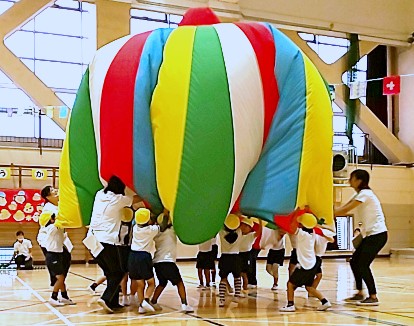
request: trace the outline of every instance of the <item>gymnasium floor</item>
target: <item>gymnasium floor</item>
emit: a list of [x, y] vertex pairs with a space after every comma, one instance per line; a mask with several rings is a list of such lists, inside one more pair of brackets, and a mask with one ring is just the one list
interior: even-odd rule
[[287, 261], [280, 271], [280, 289], [274, 294], [270, 289], [272, 282], [271, 277], [264, 272], [265, 261], [258, 261], [258, 272], [259, 288], [237, 304], [228, 299], [225, 308], [218, 308], [218, 298], [213, 291], [199, 291], [196, 287], [198, 283], [194, 262], [181, 262], [179, 266], [186, 285], [189, 302], [195, 309], [194, 313], [184, 314], [178, 311], [180, 304], [176, 289], [169, 284], [158, 302], [164, 307], [160, 313], [148, 315], [138, 315], [136, 304], [126, 308], [121, 313], [105, 314], [96, 303], [98, 296], [91, 296], [85, 289], [101, 272], [97, 265], [73, 265], [67, 280], [69, 296], [77, 302], [77, 306], [68, 306], [53, 308], [47, 302], [50, 296], [47, 271], [43, 269], [30, 271], [18, 271], [18, 276], [0, 274], [0, 325], [169, 325], [270, 325], [390, 325], [394, 326], [407, 325], [414, 325], [414, 260], [378, 258], [373, 265], [381, 305], [377, 307], [361, 307], [344, 303], [343, 299], [353, 294], [352, 274], [345, 259], [327, 260], [323, 262], [324, 277], [319, 288], [333, 304], [332, 308], [325, 312], [316, 312], [315, 307], [319, 304], [316, 299], [307, 299], [307, 293], [301, 289], [296, 290], [296, 302], [297, 311], [293, 313], [280, 313], [277, 309], [286, 303]]

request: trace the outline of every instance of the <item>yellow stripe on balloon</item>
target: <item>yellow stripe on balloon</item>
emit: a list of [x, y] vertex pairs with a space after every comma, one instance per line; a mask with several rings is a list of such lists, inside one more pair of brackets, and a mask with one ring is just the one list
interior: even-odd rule
[[58, 218], [64, 227], [69, 227], [73, 228], [82, 227], [83, 223], [82, 222], [78, 197], [75, 186], [71, 177], [70, 168], [69, 145], [70, 132], [69, 131], [69, 123], [67, 126], [67, 135], [63, 146], [60, 164], [59, 183], [59, 195], [61, 198], [65, 198], [65, 200], [59, 202]]
[[306, 79], [306, 93], [307, 104], [304, 135], [298, 189], [297, 206], [302, 208], [307, 204], [315, 215], [319, 218], [324, 218], [327, 225], [333, 225], [333, 211], [332, 207], [333, 199], [333, 185], [331, 161], [332, 157], [332, 144], [333, 140], [332, 117], [332, 111], [329, 96], [324, 82], [316, 68], [306, 56], [302, 54], [304, 62]]
[[173, 31], [169, 37], [164, 49], [164, 60], [161, 66], [159, 74], [158, 83], [154, 91], [151, 106], [151, 119], [154, 137], [155, 157], [156, 166], [157, 184], [160, 197], [164, 207], [171, 211], [173, 216], [173, 211], [175, 204], [179, 179], [186, 123], [186, 117], [188, 102], [190, 84], [192, 60], [192, 54], [196, 28], [191, 26], [185, 26]]

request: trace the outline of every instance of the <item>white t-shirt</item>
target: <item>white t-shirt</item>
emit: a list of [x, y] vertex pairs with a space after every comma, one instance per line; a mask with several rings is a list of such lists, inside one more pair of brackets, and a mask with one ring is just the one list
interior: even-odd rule
[[53, 224], [49, 224], [46, 228], [45, 226], [46, 231], [45, 242], [45, 247], [48, 252], [52, 252], [59, 253], [63, 252], [63, 245], [65, 237], [64, 234], [64, 229], [58, 228]]
[[309, 270], [316, 264], [315, 243], [315, 233], [309, 233], [304, 231], [299, 227], [296, 232], [297, 238], [297, 255], [298, 261], [300, 265], [303, 269]]
[[226, 242], [228, 241], [224, 238], [228, 233], [230, 233], [225, 230], [221, 230], [219, 233], [221, 248], [221, 253], [224, 254], [238, 254], [239, 252], [239, 248], [242, 238], [242, 233], [240, 229], [237, 229], [236, 232], [238, 236], [236, 241], [233, 243]]
[[153, 263], [166, 262], [175, 262], [177, 255], [177, 237], [173, 227], [169, 227], [163, 232], [161, 232], [154, 237], [155, 247], [155, 252], [153, 260]]
[[280, 239], [278, 239], [280, 234], [279, 229], [274, 230], [267, 228], [263, 228], [261, 241], [260, 242], [260, 247], [266, 249], [278, 250], [286, 248], [285, 247], [285, 236]]
[[213, 239], [216, 239], [214, 238], [209, 240], [208, 240], [198, 245], [198, 250], [201, 252], [208, 252], [212, 251]]
[[357, 207], [358, 215], [362, 221], [362, 226], [365, 231], [367, 236], [378, 234], [387, 231], [387, 228], [385, 222], [385, 218], [381, 206], [380, 201], [371, 189], [363, 189], [353, 197], [353, 199], [362, 203], [364, 203]]
[[239, 252], [249, 252], [251, 249], [256, 237], [256, 233], [254, 232], [250, 232], [250, 233], [243, 235], [242, 236], [239, 247]]
[[118, 237], [121, 224], [121, 220], [122, 208], [132, 205], [133, 198], [125, 196], [121, 194], [114, 194], [113, 192], [109, 191], [105, 194], [103, 189], [96, 193], [90, 224], [90, 228], [97, 239], [100, 243], [115, 244], [119, 243]]
[[28, 239], [23, 239], [22, 243], [21, 243], [18, 241], [17, 240], [14, 244], [14, 252], [17, 252], [17, 255], [23, 255], [27, 257], [31, 256], [30, 255], [30, 251], [28, 250], [32, 248], [32, 244], [30, 240]]
[[40, 226], [37, 237], [37, 242], [38, 242], [40, 247], [46, 248], [45, 237], [46, 239], [46, 229], [47, 228]]
[[160, 231], [159, 225], [150, 225], [142, 227], [135, 225], [133, 228], [133, 237], [131, 246], [131, 250], [136, 251], [144, 251], [153, 254], [155, 250], [154, 238]]
[[58, 206], [55, 205], [50, 202], [46, 202], [44, 206], [42, 211], [45, 212], [50, 212], [55, 214], [55, 217], [57, 217], [58, 213]]
[[325, 254], [328, 242], [328, 240], [326, 237], [318, 235], [315, 235], [315, 252], [316, 256], [320, 257], [324, 255]]

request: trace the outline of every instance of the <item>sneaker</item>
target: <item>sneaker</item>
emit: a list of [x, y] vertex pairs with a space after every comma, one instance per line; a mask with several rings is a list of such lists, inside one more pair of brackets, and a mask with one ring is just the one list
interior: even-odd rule
[[327, 310], [327, 309], [332, 307], [331, 303], [328, 300], [325, 304], [321, 304], [321, 305], [317, 307], [317, 311], [323, 311]]
[[379, 301], [378, 298], [374, 298], [368, 297], [366, 299], [360, 302], [357, 302], [357, 305], [360, 306], [377, 306], [379, 305]]
[[162, 311], [162, 307], [157, 303], [151, 303], [150, 301], [151, 306], [156, 310], [154, 311]]
[[62, 303], [65, 305], [75, 305], [77, 304], [70, 299], [68, 298], [61, 298], [60, 301]]
[[145, 309], [147, 313], [148, 312], [155, 312], [155, 309], [145, 300], [141, 303], [141, 307]]
[[138, 311], [139, 314], [145, 314], [147, 312], [143, 307], [139, 306]]
[[219, 307], [224, 307], [225, 305], [225, 300], [224, 299], [220, 299], [219, 302]]
[[59, 301], [60, 300], [56, 300], [52, 298], [50, 298], [49, 301], [48, 301], [50, 305], [54, 307], [62, 306], [66, 305], [64, 303]]
[[128, 295], [123, 295], [122, 300], [122, 305], [125, 306], [129, 306], [130, 304], [130, 299]]
[[249, 289], [257, 289], [257, 285], [248, 284], [247, 287]]
[[271, 288], [271, 291], [277, 291], [278, 287], [277, 285], [273, 285]]
[[359, 294], [355, 294], [354, 296], [347, 298], [343, 301], [348, 302], [355, 302], [362, 301], [364, 299], [363, 295]]
[[295, 312], [296, 310], [294, 305], [290, 306], [285, 306], [279, 309], [280, 312]]
[[104, 300], [100, 298], [100, 299], [97, 300], [97, 303], [108, 313], [112, 313], [114, 312], [107, 304]]
[[192, 308], [190, 305], [186, 304], [182, 304], [181, 307], [181, 311], [185, 313], [194, 312], [193, 306]]

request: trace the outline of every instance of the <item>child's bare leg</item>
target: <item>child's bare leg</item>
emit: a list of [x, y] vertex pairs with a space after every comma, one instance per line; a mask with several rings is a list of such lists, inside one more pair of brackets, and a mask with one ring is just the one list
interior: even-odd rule
[[149, 301], [149, 298], [153, 295], [155, 287], [155, 279], [153, 278], [146, 280], [147, 283], [147, 287], [145, 293], [145, 300]]
[[273, 273], [272, 264], [266, 264], [266, 272], [272, 276], [273, 276]]
[[210, 285], [210, 270], [206, 269], [203, 270], [206, 282], [205, 285], [207, 287], [211, 286]]
[[137, 280], [137, 288], [138, 304], [141, 305], [142, 301], [143, 303], [144, 298], [145, 280]]
[[278, 284], [278, 273], [279, 265], [277, 264], [272, 264], [272, 274], [274, 279], [273, 286], [277, 286]]
[[203, 274], [203, 270], [200, 268], [198, 268], [197, 271], [198, 273], [199, 285], [204, 285]]
[[317, 275], [316, 273], [316, 276], [312, 285], [313, 288], [316, 289], [317, 289], [318, 286], [322, 278], [322, 273], [318, 273]]

